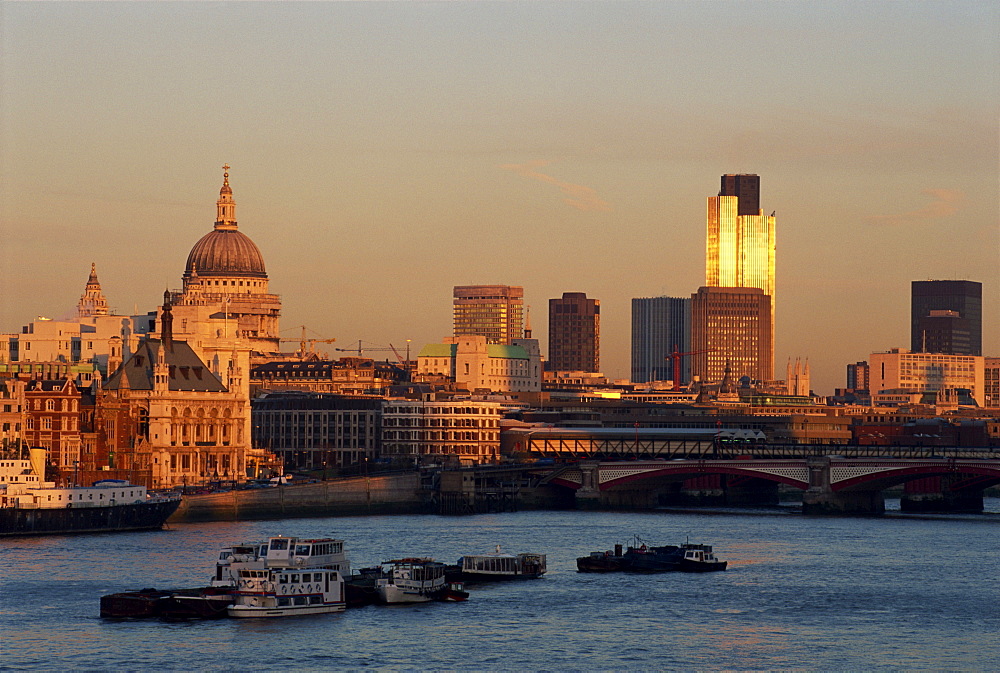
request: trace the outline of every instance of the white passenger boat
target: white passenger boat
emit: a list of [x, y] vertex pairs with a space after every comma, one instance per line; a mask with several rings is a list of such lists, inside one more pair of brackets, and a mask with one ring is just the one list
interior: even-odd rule
[[274, 617], [335, 612], [343, 611], [346, 607], [343, 578], [339, 571], [319, 568], [276, 568], [262, 569], [241, 568], [236, 571], [239, 583], [233, 592], [234, 600], [227, 610], [230, 617], [244, 618], [249, 617]]
[[349, 564], [344, 553], [343, 541], [334, 539], [306, 539], [278, 536], [263, 542], [233, 545], [221, 550], [212, 586], [232, 586], [233, 603], [227, 609], [230, 617], [270, 617], [337, 612], [346, 609], [344, 578], [349, 572]]
[[457, 565], [449, 567], [449, 576], [467, 583], [516, 579], [533, 579], [541, 577], [546, 571], [546, 555], [531, 553], [511, 554], [502, 552], [498, 544], [494, 554], [467, 555], [459, 559]]
[[376, 590], [379, 602], [386, 604], [418, 603], [439, 600], [463, 601], [469, 596], [458, 584], [448, 582], [445, 577], [445, 565], [428, 558], [406, 558], [388, 561], [382, 565], [389, 566], [384, 577], [376, 580]]
[[346, 557], [342, 540], [326, 538], [320, 539], [307, 539], [292, 537], [276, 536], [263, 541], [229, 545], [221, 550], [216, 565], [215, 575], [211, 583], [212, 586], [235, 587], [239, 578], [237, 571], [241, 569], [301, 568], [305, 567], [338, 570], [344, 578], [350, 575], [350, 565]]

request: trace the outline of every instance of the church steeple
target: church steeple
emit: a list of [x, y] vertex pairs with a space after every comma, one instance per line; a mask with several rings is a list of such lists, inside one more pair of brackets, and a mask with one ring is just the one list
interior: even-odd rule
[[215, 230], [226, 229], [234, 230], [238, 228], [235, 213], [236, 205], [232, 195], [232, 190], [229, 184], [229, 175], [228, 171], [230, 166], [227, 164], [223, 166], [224, 172], [224, 181], [220, 193], [220, 197], [217, 203], [217, 218], [215, 224]]
[[85, 287], [85, 291], [78, 303], [78, 317], [103, 316], [109, 314], [108, 304], [101, 288], [96, 272], [96, 264], [92, 263], [91, 272]]

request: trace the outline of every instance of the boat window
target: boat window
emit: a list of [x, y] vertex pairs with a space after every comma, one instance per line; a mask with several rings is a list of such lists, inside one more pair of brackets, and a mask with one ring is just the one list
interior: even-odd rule
[[219, 558], [220, 560], [224, 560], [228, 559], [231, 555], [229, 551], [223, 551], [222, 553], [221, 551]]
[[287, 607], [290, 603], [289, 598], [285, 597], [280, 597], [277, 599], [277, 603], [279, 607]]
[[300, 556], [310, 556], [310, 545], [297, 545], [295, 549], [295, 555]]
[[287, 584], [288, 582], [288, 576], [283, 574], [279, 576], [279, 583], [283, 584]]
[[299, 575], [295, 574], [297, 575], [292, 575], [290, 581], [293, 583], [299, 583]]
[[272, 539], [270, 543], [270, 548], [273, 550], [284, 550], [288, 549], [288, 539]]
[[321, 597], [316, 595], [311, 595], [309, 599], [310, 604], [320, 604], [321, 602]]
[[304, 583], [308, 583], [312, 581], [312, 575], [308, 573], [304, 573], [302, 576], [302, 582]]
[[294, 604], [297, 605], [306, 605], [307, 603], [307, 597], [305, 596], [298, 596], [294, 597]]

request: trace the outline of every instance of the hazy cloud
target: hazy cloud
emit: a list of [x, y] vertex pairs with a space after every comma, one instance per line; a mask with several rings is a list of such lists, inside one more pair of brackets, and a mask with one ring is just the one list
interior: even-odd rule
[[867, 219], [874, 224], [899, 225], [913, 223], [923, 220], [929, 220], [942, 218], [957, 212], [964, 197], [964, 193], [960, 190], [942, 189], [923, 189], [921, 193], [932, 198], [931, 202], [921, 208], [898, 214], [872, 216]]
[[501, 168], [512, 171], [521, 175], [557, 186], [567, 196], [562, 200], [569, 205], [582, 211], [610, 211], [611, 207], [609, 203], [598, 197], [596, 191], [590, 187], [564, 182], [544, 173], [540, 173], [536, 169], [546, 166], [551, 162], [547, 160], [536, 160], [521, 164], [510, 164], [502, 165]]

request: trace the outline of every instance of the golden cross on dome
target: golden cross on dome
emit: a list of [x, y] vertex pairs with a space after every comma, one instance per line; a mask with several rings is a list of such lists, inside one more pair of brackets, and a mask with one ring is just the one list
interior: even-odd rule
[[230, 167], [227, 163], [223, 167], [223, 168], [225, 172], [225, 177], [228, 177], [228, 171]]

